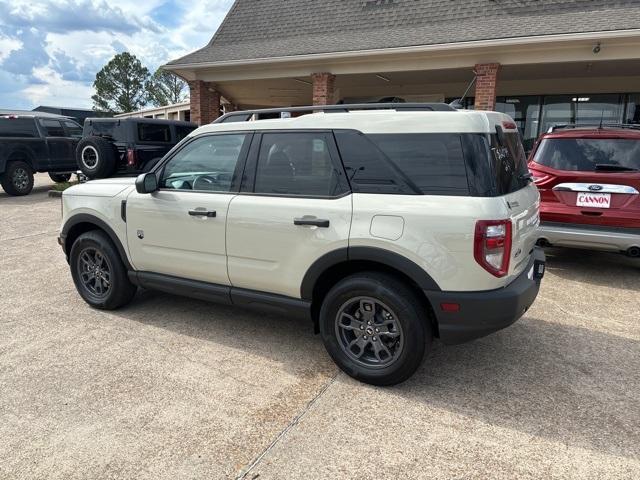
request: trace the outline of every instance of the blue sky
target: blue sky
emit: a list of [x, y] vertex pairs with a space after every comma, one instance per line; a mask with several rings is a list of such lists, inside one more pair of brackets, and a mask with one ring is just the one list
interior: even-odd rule
[[189, 1], [161, 0], [0, 0], [0, 108], [13, 108], [30, 109], [39, 105], [78, 107], [91, 107], [92, 83], [98, 70], [117, 53], [127, 50], [134, 54], [153, 72], [159, 65], [204, 46], [210, 39], [234, 0], [193, 0]]

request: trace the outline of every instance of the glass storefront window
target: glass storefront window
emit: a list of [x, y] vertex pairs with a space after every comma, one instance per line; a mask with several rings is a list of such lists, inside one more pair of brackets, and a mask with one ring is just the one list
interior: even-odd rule
[[496, 111], [508, 114], [513, 118], [521, 132], [523, 139], [523, 144], [527, 152], [531, 150], [538, 136], [540, 108], [541, 97], [537, 96], [515, 96], [511, 97], [497, 97]]
[[555, 95], [545, 97], [542, 113], [542, 120], [540, 133], [544, 133], [550, 128], [557, 125], [570, 124], [575, 123], [575, 106], [573, 100], [577, 96], [567, 95]]
[[601, 121], [604, 124], [621, 123], [623, 115], [624, 99], [622, 95], [614, 94], [608, 95], [588, 95], [572, 97], [572, 100], [576, 107], [576, 117], [575, 122], [578, 124], [592, 124], [599, 125]]
[[628, 101], [625, 118], [625, 123], [634, 124], [640, 124], [640, 94], [631, 94]]

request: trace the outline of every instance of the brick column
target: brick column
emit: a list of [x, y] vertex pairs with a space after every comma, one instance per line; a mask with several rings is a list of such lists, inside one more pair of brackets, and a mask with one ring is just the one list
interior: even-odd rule
[[500, 63], [494, 63], [490, 64], [479, 64], [475, 66], [475, 72], [477, 76], [475, 95], [475, 110], [495, 110], [496, 104], [496, 91], [498, 74], [500, 67]]
[[311, 75], [313, 83], [313, 105], [331, 105], [336, 103], [335, 76], [334, 74], [323, 72], [325, 73], [314, 73]]
[[220, 93], [216, 91], [212, 83], [199, 80], [189, 81], [190, 95], [191, 121], [201, 125], [210, 123], [220, 116]]

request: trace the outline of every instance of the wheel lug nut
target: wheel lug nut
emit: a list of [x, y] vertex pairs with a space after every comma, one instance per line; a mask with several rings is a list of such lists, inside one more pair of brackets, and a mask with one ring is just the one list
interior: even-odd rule
[[360, 330], [364, 330], [364, 326], [362, 324], [360, 327]]
[[377, 341], [377, 337], [373, 336], [375, 337], [372, 337], [373, 342], [374, 341]]
[[367, 334], [366, 336], [365, 334], [363, 337], [364, 340], [367, 340], [368, 338]]
[[381, 331], [379, 330], [381, 329], [377, 328], [375, 329], [376, 333], [379, 333]]
[[367, 325], [372, 325], [372, 322], [370, 321], [366, 322], [369, 324]]

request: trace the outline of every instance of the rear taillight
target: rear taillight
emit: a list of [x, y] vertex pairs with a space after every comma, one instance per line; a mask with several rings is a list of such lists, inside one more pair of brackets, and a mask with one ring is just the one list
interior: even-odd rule
[[130, 148], [127, 151], [127, 162], [128, 166], [135, 166], [136, 164], [136, 153], [134, 149]]
[[537, 184], [543, 183], [551, 177], [548, 175], [543, 174], [534, 170], [530, 170], [530, 172], [533, 178], [534, 183]]
[[511, 220], [481, 220], [476, 223], [474, 242], [474, 256], [477, 263], [494, 276], [499, 277], [503, 277], [507, 275], [509, 267], [512, 243], [512, 224]]

